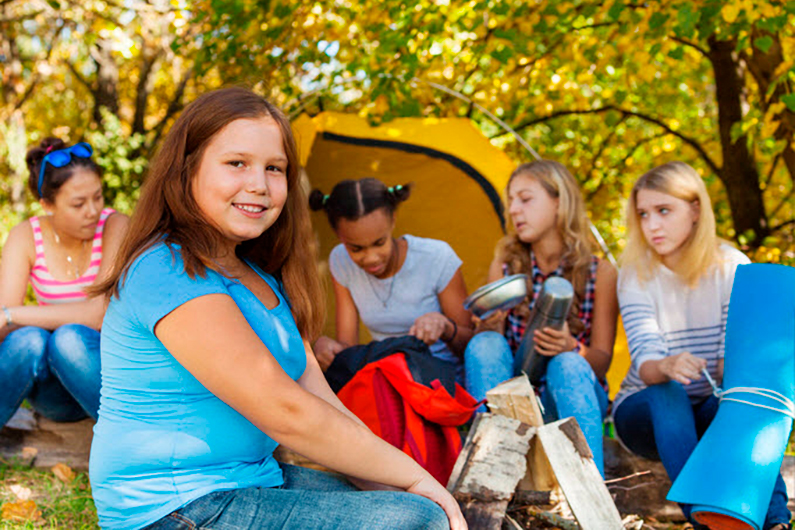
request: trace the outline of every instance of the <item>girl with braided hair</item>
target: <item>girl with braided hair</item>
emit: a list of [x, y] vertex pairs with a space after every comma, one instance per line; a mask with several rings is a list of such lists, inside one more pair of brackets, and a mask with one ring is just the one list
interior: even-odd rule
[[314, 210], [324, 210], [333, 229], [341, 242], [331, 253], [329, 260], [336, 302], [336, 340], [323, 336], [315, 343], [315, 353], [322, 367], [326, 369], [341, 350], [359, 343], [359, 321], [360, 317], [375, 341], [405, 335], [415, 336], [430, 346], [434, 357], [456, 364], [458, 381], [463, 381], [462, 353], [472, 333], [469, 315], [462, 307], [467, 294], [461, 268], [462, 262], [450, 246], [442, 241], [407, 235], [394, 237], [397, 206], [410, 197], [411, 184], [389, 187], [375, 178], [358, 179], [339, 182], [327, 196], [317, 189], [310, 194], [310, 207]]

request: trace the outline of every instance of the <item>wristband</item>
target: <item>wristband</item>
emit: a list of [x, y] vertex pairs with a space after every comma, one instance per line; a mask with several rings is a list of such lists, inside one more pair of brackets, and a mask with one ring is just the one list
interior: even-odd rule
[[6, 326], [12, 325], [13, 321], [10, 310], [5, 306], [2, 306], [2, 310], [5, 316], [6, 320]]
[[454, 326], [454, 330], [450, 338], [448, 339], [444, 339], [444, 342], [450, 342], [456, 337], [457, 333], [457, 324], [454, 320], [450, 318], [445, 316], [453, 325]]
[[582, 343], [580, 341], [576, 341], [576, 344], [573, 350], [571, 350], [579, 355], [580, 354], [581, 354], [582, 347]]

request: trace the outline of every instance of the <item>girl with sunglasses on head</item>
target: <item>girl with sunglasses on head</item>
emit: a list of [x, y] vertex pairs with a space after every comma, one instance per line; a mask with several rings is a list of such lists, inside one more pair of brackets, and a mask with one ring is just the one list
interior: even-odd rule
[[607, 411], [608, 399], [605, 378], [612, 359], [617, 323], [616, 270], [610, 263], [592, 254], [585, 204], [576, 179], [561, 163], [541, 160], [519, 166], [510, 177], [506, 190], [511, 232], [498, 244], [487, 281], [492, 282], [504, 276], [523, 273], [528, 275], [528, 296], [526, 301], [508, 312], [501, 311], [478, 323], [478, 332], [466, 347], [465, 358], [467, 390], [477, 399], [484, 399], [488, 390], [514, 376], [514, 356], [519, 354], [530, 314], [545, 279], [555, 276], [568, 280], [574, 288], [574, 300], [564, 326], [561, 330], [548, 327], [535, 331], [533, 338], [536, 351], [550, 358], [540, 392], [547, 421], [573, 416], [578, 422], [593, 453], [596, 465], [603, 475], [602, 423]]
[[[323, 318], [322, 295], [306, 199], [300, 184], [296, 146], [287, 117], [265, 99], [244, 88], [227, 88], [203, 95], [185, 108], [170, 130], [152, 163], [114, 272], [97, 290], [111, 296], [102, 331], [102, 400], [91, 451], [90, 479], [101, 526], [106, 529], [243, 528], [321, 529], [348, 528], [463, 529], [467, 526], [453, 497], [409, 456], [375, 436], [340, 402], [328, 386], [308, 343], [319, 334]], [[278, 463], [272, 455], [279, 443], [349, 478]]]
[[[659, 166], [641, 176], [633, 186], [627, 206], [627, 242], [621, 261], [618, 288], [619, 303], [630, 349], [631, 366], [613, 403], [613, 415], [616, 432], [624, 444], [634, 453], [662, 462], [671, 480], [675, 480], [717, 412], [719, 400], [713, 393], [705, 372], [720, 384], [723, 377], [724, 339], [732, 288], [737, 267], [751, 262], [744, 254], [717, 237], [715, 220], [706, 186], [697, 172], [688, 164], [676, 161]], [[776, 483], [763, 529], [788, 530], [791, 515], [787, 507], [786, 487], [780, 474]], [[691, 505], [681, 504], [683, 514], [691, 520]], [[692, 521], [697, 528], [707, 528]]]
[[336, 302], [336, 340], [323, 336], [315, 345], [315, 352], [322, 368], [326, 369], [343, 349], [359, 344], [359, 321], [361, 317], [374, 340], [411, 335], [428, 344], [432, 355], [456, 367], [458, 382], [463, 383], [462, 353], [472, 333], [469, 315], [462, 307], [467, 294], [461, 268], [462, 262], [451, 247], [443, 241], [406, 235], [394, 237], [397, 205], [409, 198], [411, 185], [388, 186], [374, 178], [340, 181], [327, 196], [315, 189], [308, 197], [312, 210], [324, 210], [331, 226], [341, 243], [332, 250], [329, 261]]
[[[100, 374], [99, 357], [99, 331], [105, 310], [104, 299], [87, 297], [85, 289], [107, 276], [127, 226], [127, 218], [104, 205], [100, 167], [91, 159], [92, 149], [86, 142], [68, 146], [59, 138], [47, 138], [27, 152], [26, 161], [30, 173], [28, 183], [30, 191], [37, 196], [47, 215], [32, 217], [11, 229], [2, 251], [0, 266], [0, 336], [4, 337], [0, 347], [0, 426], [4, 425], [26, 397], [37, 412], [54, 421], [75, 421], [89, 416], [96, 419], [99, 405]], [[32, 287], [38, 303], [35, 307], [23, 305], [29, 283]]]

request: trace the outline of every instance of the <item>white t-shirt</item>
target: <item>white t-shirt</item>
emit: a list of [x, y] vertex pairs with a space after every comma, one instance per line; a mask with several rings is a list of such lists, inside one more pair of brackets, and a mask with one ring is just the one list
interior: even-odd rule
[[[719, 249], [721, 263], [699, 279], [697, 287], [691, 288], [674, 272], [660, 264], [645, 283], [641, 283], [633, 269], [623, 268], [619, 271], [618, 296], [621, 314], [628, 341], [632, 365], [614, 401], [614, 410], [630, 395], [647, 387], [639, 376], [640, 365], [649, 360], [657, 360], [684, 352], [688, 352], [707, 361], [707, 368], [712, 378], [716, 377], [718, 360], [724, 357], [724, 340], [729, 304], [736, 266], [751, 263], [745, 254], [723, 243]], [[694, 402], [700, 400], [711, 394], [711, 388], [705, 377], [683, 387]]]
[[[438, 295], [447, 287], [456, 271], [461, 267], [462, 262], [450, 245], [443, 241], [404, 235], [408, 248], [405, 260], [399, 271], [390, 278], [379, 279], [367, 273], [353, 262], [344, 245], [340, 244], [332, 250], [329, 260], [330, 271], [336, 281], [350, 291], [360, 317], [374, 339], [379, 340], [406, 335], [416, 319], [427, 313], [441, 311]], [[458, 359], [441, 340], [430, 347], [434, 356], [458, 364]]]

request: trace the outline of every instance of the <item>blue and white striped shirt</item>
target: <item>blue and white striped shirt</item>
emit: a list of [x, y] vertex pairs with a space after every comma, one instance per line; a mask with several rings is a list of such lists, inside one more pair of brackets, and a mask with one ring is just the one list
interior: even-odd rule
[[[633, 270], [623, 267], [619, 273], [618, 296], [621, 314], [628, 341], [631, 359], [631, 366], [614, 401], [613, 410], [617, 409], [623, 399], [647, 387], [639, 376], [640, 367], [644, 362], [688, 352], [707, 361], [707, 369], [714, 379], [717, 372], [718, 361], [723, 358], [725, 329], [729, 303], [736, 266], [751, 263], [745, 254], [723, 243], [720, 248], [720, 264], [701, 278], [696, 288], [691, 288], [675, 273], [661, 264], [646, 282], [641, 284]], [[684, 387], [694, 403], [711, 394], [711, 388], [704, 377]]]

